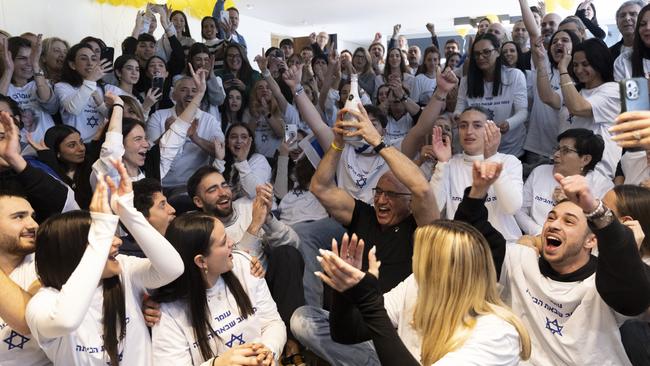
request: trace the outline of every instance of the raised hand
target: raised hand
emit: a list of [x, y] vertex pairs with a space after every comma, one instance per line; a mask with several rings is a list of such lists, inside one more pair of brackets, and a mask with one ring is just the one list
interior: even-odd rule
[[562, 175], [557, 173], [553, 176], [559, 184], [569, 200], [577, 205], [586, 213], [593, 212], [598, 206], [598, 200], [593, 195], [589, 187], [589, 185], [585, 177], [581, 175], [577, 175], [565, 177]]
[[113, 160], [112, 163], [113, 166], [117, 171], [120, 177], [119, 187], [114, 183], [111, 178], [107, 176], [106, 181], [110, 188], [113, 193], [117, 194], [117, 196], [123, 196], [128, 194], [133, 191], [132, 186], [132, 181], [124, 165], [121, 160]]
[[31, 48], [30, 61], [34, 73], [38, 73], [41, 69], [40, 64], [40, 59], [42, 51], [42, 42], [43, 36], [42, 34], [38, 34], [36, 41], [32, 43]]
[[487, 159], [492, 156], [496, 154], [501, 140], [501, 135], [500, 128], [492, 121], [488, 121], [485, 125], [484, 146], [484, 158]]
[[100, 174], [97, 178], [97, 182], [94, 193], [91, 199], [89, 206], [89, 211], [92, 212], [108, 214], [112, 214], [111, 208], [108, 199], [108, 188], [105, 179], [104, 175]]
[[430, 35], [435, 35], [435, 25], [432, 23], [428, 23], [426, 25], [426, 29], [432, 34]]
[[401, 28], [401, 24], [395, 24], [393, 27], [393, 38], [396, 38], [398, 34], [399, 35]]
[[156, 103], [161, 99], [162, 95], [162, 90], [161, 90], [157, 88], [151, 88], [147, 91], [143, 104], [143, 109], [146, 110], [150, 109]]
[[215, 158], [218, 160], [224, 160], [225, 156], [225, 142], [219, 139], [215, 139], [213, 142], [215, 150]]
[[108, 60], [104, 59], [99, 62], [96, 63], [88, 77], [88, 80], [93, 81], [97, 81], [101, 79], [110, 72], [111, 68], [111, 62]]
[[0, 50], [2, 57], [2, 63], [4, 67], [4, 72], [12, 74], [14, 69], [14, 66], [12, 54], [8, 49], [8, 43], [6, 38], [0, 37]]
[[315, 32], [312, 32], [309, 36], [310, 43], [312, 44], [316, 43], [317, 36]]
[[285, 71], [282, 75], [283, 81], [284, 79], [285, 84], [291, 88], [291, 90], [295, 92], [295, 90], [300, 83], [301, 83], [303, 71], [303, 64], [299, 63], [292, 66]]
[[448, 93], [452, 90], [458, 86], [458, 79], [457, 77], [451, 68], [447, 68], [441, 71], [439, 67], [436, 75], [436, 79], [437, 89], [439, 89], [446, 93]]
[[2, 159], [3, 160], [16, 171], [22, 171], [26, 165], [24, 158], [20, 154], [21, 149], [20, 146], [20, 134], [15, 122], [9, 113], [2, 111], [0, 114], [0, 122], [4, 132], [0, 132], [0, 164]]
[[451, 144], [446, 142], [442, 132], [442, 128], [438, 126], [433, 126], [432, 144], [431, 148], [434, 156], [439, 162], [446, 162], [451, 159], [452, 153]]
[[376, 32], [374, 36], [373, 42], [371, 43], [376, 43], [381, 42], [382, 34], [380, 32]]
[[197, 88], [197, 94], [203, 96], [205, 92], [207, 87], [206, 80], [207, 70], [201, 69], [195, 71], [192, 65], [188, 63], [188, 67], [190, 71], [190, 75], [191, 75]]
[[612, 138], [620, 147], [627, 148], [642, 148], [647, 151], [650, 150], [650, 111], [633, 111], [631, 112], [626, 112], [618, 116], [615, 121], [616, 125], [610, 128], [609, 131], [615, 134]]
[[503, 167], [503, 164], [499, 162], [493, 162], [483, 160], [485, 161], [474, 161], [472, 168], [472, 184], [470, 192], [470, 197], [475, 198], [484, 198], [490, 187], [499, 177]]
[[564, 52], [562, 57], [558, 63], [558, 69], [560, 73], [564, 73], [568, 72], [568, 68], [571, 63], [572, 57], [571, 52], [567, 51]]
[[[339, 292], [343, 292], [359, 283], [365, 275], [361, 270], [341, 259], [337, 253], [331, 251], [319, 249], [321, 255], [317, 257], [325, 273], [318, 271], [314, 274], [328, 285]], [[368, 253], [369, 267], [368, 272], [378, 278], [379, 274], [379, 268], [381, 263], [377, 260], [375, 253], [376, 250], [374, 246]]]
[[262, 53], [259, 55], [255, 56], [254, 60], [257, 64], [259, 68], [261, 73], [265, 73], [268, 69], [268, 58], [264, 56], [265, 52], [264, 53], [264, 48], [262, 48]]
[[353, 233], [351, 239], [346, 232], [342, 237], [340, 251], [336, 240], [332, 237], [332, 252], [335, 253], [347, 263], [358, 269], [362, 269], [362, 259], [365, 243], [363, 239], [359, 239], [355, 233]]
[[48, 148], [43, 141], [36, 141], [34, 140], [31, 132], [27, 132], [27, 139], [28, 143], [34, 150], [38, 151], [49, 150], [49, 146]]
[[117, 95], [111, 92], [107, 92], [104, 96], [105, 104], [109, 107], [117, 105], [124, 106], [124, 103], [122, 99]]
[[[339, 113], [336, 123], [338, 128], [349, 129], [345, 131], [345, 136], [359, 136], [372, 146], [377, 146], [381, 141], [382, 137], [372, 123], [365, 109], [361, 103], [358, 103], [359, 112], [352, 110], [343, 109]], [[348, 121], [344, 120], [345, 113], [351, 113], [358, 121]], [[351, 130], [351, 128], [355, 128], [357, 130]]]

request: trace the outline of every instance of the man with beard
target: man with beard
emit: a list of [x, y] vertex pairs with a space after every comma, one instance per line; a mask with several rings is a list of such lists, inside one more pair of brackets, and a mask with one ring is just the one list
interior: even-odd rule
[[[225, 227], [226, 234], [235, 244], [235, 249], [244, 251], [259, 260], [266, 271], [265, 278], [272, 296], [278, 307], [278, 312], [289, 330], [289, 321], [294, 310], [305, 304], [302, 280], [304, 265], [301, 253], [297, 249], [299, 238], [293, 229], [275, 218], [272, 212], [273, 188], [269, 183], [257, 186], [255, 199], [251, 202], [247, 197], [232, 201], [233, 193], [228, 183], [215, 167], [205, 166], [198, 169], [188, 180], [187, 191], [189, 196], [200, 210], [219, 219]], [[288, 343], [289, 355], [299, 352], [293, 337], [288, 331]]]
[[[536, 365], [563, 364], [590, 365], [631, 365], [621, 342], [619, 328], [627, 316], [635, 316], [645, 311], [650, 304], [650, 282], [647, 267], [642, 261], [632, 231], [619, 222], [607, 206], [594, 197], [584, 176], [578, 175], [565, 177], [560, 174], [553, 175], [568, 198], [555, 205], [547, 217], [542, 230], [542, 248], [538, 250], [521, 245], [507, 244], [503, 236], [489, 224], [485, 203], [490, 186], [497, 181], [503, 164], [494, 162], [474, 162], [472, 186], [466, 189], [454, 219], [465, 221], [479, 229], [489, 242], [499, 281], [503, 288], [501, 298], [524, 323], [531, 335], [532, 353], [530, 363]], [[591, 254], [596, 245], [599, 252], [598, 258]]]
[[531, 70], [531, 51], [529, 45], [529, 35], [523, 20], [518, 20], [514, 25], [511, 33], [512, 39], [520, 48], [522, 52], [523, 64], [526, 70]]
[[25, 320], [25, 310], [27, 303], [40, 287], [36, 273], [33, 253], [35, 249], [35, 238], [38, 225], [34, 220], [34, 211], [29, 203], [25, 198], [7, 191], [0, 191], [0, 339], [4, 342], [0, 349], [0, 357], [3, 365], [13, 366], [24, 365], [47, 365], [51, 364], [36, 342], [30, 335], [30, 331]]
[[408, 48], [407, 55], [408, 65], [412, 74], [415, 75], [420, 64], [421, 60], [421, 51], [419, 47], [415, 45], [413, 45]]

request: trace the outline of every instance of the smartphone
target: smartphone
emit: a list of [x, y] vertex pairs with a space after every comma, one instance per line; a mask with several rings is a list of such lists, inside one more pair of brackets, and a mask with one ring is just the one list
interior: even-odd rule
[[223, 10], [220, 11], [219, 20], [224, 23], [229, 23], [230, 19], [229, 17], [229, 13], [227, 11]]
[[229, 81], [235, 79], [234, 74], [230, 73], [227, 73], [222, 76], [222, 81], [225, 83]]
[[298, 126], [294, 124], [285, 124], [285, 142], [287, 143], [291, 142], [295, 142], [294, 140], [296, 139], [298, 130]]
[[626, 79], [619, 82], [620, 88], [621, 112], [633, 111], [650, 110], [650, 98], [648, 88], [648, 80], [642, 77], [637, 78]]
[[102, 49], [100, 55], [100, 60], [108, 60], [111, 64], [112, 66], [114, 59], [114, 48], [112, 47], [106, 47]]
[[164, 78], [160, 77], [154, 77], [152, 81], [152, 89], [157, 89], [160, 91], [162, 91], [163, 90]]

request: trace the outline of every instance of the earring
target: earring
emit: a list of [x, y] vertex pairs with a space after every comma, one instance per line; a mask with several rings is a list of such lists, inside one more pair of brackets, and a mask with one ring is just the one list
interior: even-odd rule
[[203, 269], [204, 273], [207, 278], [208, 275], [208, 269], [207, 264]]

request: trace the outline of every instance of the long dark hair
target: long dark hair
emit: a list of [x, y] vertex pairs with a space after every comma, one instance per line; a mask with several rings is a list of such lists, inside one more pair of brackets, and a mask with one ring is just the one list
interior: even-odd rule
[[242, 59], [242, 64], [239, 73], [238, 78], [247, 86], [252, 84], [252, 80], [253, 70], [246, 56], [246, 52], [244, 48], [238, 44], [234, 43], [230, 43], [225, 50], [224, 56], [226, 59], [224, 63], [223, 68], [224, 72], [229, 73], [227, 72], [233, 73], [229, 66], [227, 59], [228, 52], [232, 48], [237, 49]]
[[[64, 139], [70, 135], [76, 133], [81, 135], [79, 131], [74, 127], [67, 125], [54, 125], [48, 129], [45, 133], [44, 138], [44, 144], [50, 149], [58, 155], [60, 151], [60, 146]], [[59, 161], [60, 164], [64, 164], [66, 163], [60, 160]]]
[[201, 23], [201, 35], [203, 39], [207, 40], [203, 32], [203, 26], [206, 21], [211, 21], [214, 23], [216, 31], [217, 32], [216, 35], [218, 38], [219, 27], [217, 22], [215, 18], [211, 16], [206, 16], [202, 18]]
[[601, 40], [597, 38], [591, 38], [573, 47], [573, 56], [574, 58], [576, 53], [581, 51], [585, 53], [585, 56], [590, 65], [601, 77], [603, 83], [614, 81], [613, 72], [613, 62], [611, 54], [608, 51], [607, 45]]
[[[225, 93], [226, 97], [224, 102], [219, 108], [221, 113], [222, 121], [221, 126], [225, 136], [227, 128], [233, 123], [239, 122], [243, 122], [243, 116], [248, 103], [248, 97], [244, 91], [237, 87], [233, 87], [226, 88]], [[231, 121], [229, 116], [230, 108], [228, 101], [229, 96], [232, 91], [239, 92], [242, 100], [240, 109], [236, 113], [237, 121]]]
[[[440, 59], [440, 52], [438, 48], [433, 45], [428, 47], [424, 50], [424, 54], [422, 58], [422, 62], [419, 66], [417, 70], [416, 75], [423, 74], [427, 74], [426, 57], [430, 54], [438, 54], [438, 58]], [[435, 74], [434, 70], [431, 71], [434, 72], [434, 76]]]
[[[202, 357], [206, 360], [215, 356], [209, 344], [210, 338], [218, 339], [218, 335], [211, 325], [211, 317], [207, 301], [206, 283], [200, 270], [194, 261], [194, 257], [199, 254], [206, 256], [210, 254], [211, 235], [217, 219], [202, 212], [190, 212], [175, 218], [169, 226], [165, 236], [178, 252], [183, 260], [185, 268], [184, 273], [175, 280], [159, 289], [153, 298], [160, 302], [172, 302], [180, 299], [187, 303], [194, 335], [198, 344]], [[248, 295], [233, 272], [229, 271], [220, 275], [236, 301], [241, 317], [246, 318], [253, 313], [253, 307]]]
[[176, 14], [181, 14], [184, 19], [185, 23], [185, 26], [182, 32], [182, 36], [187, 37], [191, 37], [188, 20], [187, 21], [187, 17], [184, 12], [183, 12], [179, 10], [174, 10], [169, 16], [170, 23], [172, 19]]
[[387, 84], [388, 78], [392, 71], [391, 68], [389, 61], [390, 55], [393, 50], [395, 50], [399, 52], [400, 56], [400, 78], [403, 79], [403, 75], [407, 72], [407, 68], [401, 49], [395, 47], [390, 49], [389, 49], [386, 55], [386, 59], [385, 64], [383, 76]]
[[[489, 33], [486, 33], [476, 38], [476, 39], [472, 45], [468, 72], [467, 77], [467, 96], [471, 98], [484, 98], [484, 79], [483, 72], [478, 67], [474, 55], [474, 48], [479, 41], [486, 40], [490, 42], [496, 51], [500, 52], [500, 42], [495, 36]], [[502, 64], [501, 57], [497, 57], [494, 70], [494, 78], [492, 90], [492, 96], [498, 96], [501, 92], [502, 87], [501, 72], [501, 68]]]
[[634, 77], [645, 77], [646, 75], [643, 66], [643, 59], [650, 59], [650, 48], [645, 45], [640, 35], [641, 20], [646, 12], [650, 10], [650, 3], [641, 9], [637, 17], [634, 35], [633, 48], [631, 57], [632, 75]]
[[503, 54], [503, 47], [508, 44], [512, 44], [515, 47], [517, 55], [517, 59], [516, 64], [511, 66], [520, 70], [524, 73], [525, 76], [526, 72], [526, 67], [524, 63], [524, 60], [523, 53], [519, 45], [513, 41], [506, 41], [501, 45], [500, 56], [502, 59], [502, 63], [506, 64], [505, 63], [505, 59], [502, 54]]
[[65, 82], [69, 84], [74, 87], [78, 87], [82, 85], [83, 81], [83, 77], [75, 70], [72, 69], [69, 64], [75, 62], [76, 56], [81, 49], [86, 48], [93, 51], [91, 46], [86, 43], [80, 43], [71, 47], [66, 55], [63, 65], [61, 73], [61, 81]]
[[[139, 64], [137, 59], [134, 55], [124, 54], [116, 58], [113, 64], [114, 74], [118, 81], [121, 81], [117, 73], [119, 71], [121, 72], [126, 63], [131, 60], [135, 61], [139, 68]], [[138, 72], [142, 73], [142, 70]]]
[[[44, 287], [51, 287], [60, 291], [80, 263], [88, 244], [88, 235], [91, 224], [91, 217], [88, 211], [71, 211], [50, 217], [39, 227], [36, 238], [36, 249], [35, 256], [37, 273]], [[111, 366], [119, 366], [118, 344], [126, 336], [126, 314], [124, 293], [120, 277], [116, 276], [102, 280], [103, 294], [103, 317], [104, 347], [110, 359]]]
[[247, 161], [255, 153], [256, 149], [254, 138], [255, 137], [254, 133], [248, 125], [240, 122], [229, 125], [225, 133], [225, 145], [226, 143], [225, 152], [225, 169], [223, 173], [224, 179], [231, 184], [231, 188], [236, 186], [240, 179], [238, 170], [234, 166], [235, 161], [233, 155], [228, 146], [229, 135], [233, 129], [233, 128], [238, 127], [244, 128], [248, 133], [251, 140], [251, 146], [249, 152], [247, 156]]

